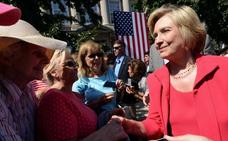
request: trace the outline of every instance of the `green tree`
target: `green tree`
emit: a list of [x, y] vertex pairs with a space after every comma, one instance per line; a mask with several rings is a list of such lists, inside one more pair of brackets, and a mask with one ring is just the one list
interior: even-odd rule
[[[101, 16], [96, 13], [92, 8], [94, 6], [100, 1], [98, 0], [62, 0], [64, 1], [58, 0], [3, 0], [1, 1], [10, 4], [12, 4], [20, 8], [22, 12], [22, 19], [30, 23], [39, 30], [42, 34], [59, 39], [64, 40], [68, 42], [69, 46], [73, 47], [73, 50], [78, 50], [78, 46], [82, 40], [83, 41], [84, 41], [88, 39], [93, 39], [93, 38], [96, 34], [96, 29], [100, 26], [101, 20]], [[62, 15], [64, 14], [59, 14], [53, 15], [51, 12], [51, 2], [58, 3], [59, 7], [63, 13], [67, 9], [65, 9], [64, 5], [66, 5], [70, 7], [75, 8], [80, 15], [80, 20], [75, 18], [76, 17], [69, 17]], [[63, 30], [62, 29], [62, 24], [64, 20], [67, 20], [71, 22], [73, 21], [77, 21], [83, 28], [85, 32], [76, 33], [72, 32], [67, 32]], [[85, 23], [85, 14], [88, 14], [91, 21], [93, 23], [92, 26], [86, 26]]]

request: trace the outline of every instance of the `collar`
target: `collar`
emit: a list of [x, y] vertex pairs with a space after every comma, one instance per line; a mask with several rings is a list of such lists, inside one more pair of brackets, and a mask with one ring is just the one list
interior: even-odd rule
[[116, 63], [121, 63], [123, 61], [124, 57], [125, 56], [121, 56], [116, 58]]

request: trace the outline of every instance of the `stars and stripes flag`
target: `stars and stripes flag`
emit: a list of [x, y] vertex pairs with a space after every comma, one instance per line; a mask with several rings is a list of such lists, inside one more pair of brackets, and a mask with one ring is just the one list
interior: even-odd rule
[[114, 26], [116, 35], [118, 39], [123, 40], [126, 46], [125, 49], [125, 53], [132, 58], [141, 59], [142, 61], [144, 57], [144, 53], [149, 50], [148, 30], [146, 24], [146, 18], [144, 13], [134, 12], [114, 11], [113, 15], [114, 17]]

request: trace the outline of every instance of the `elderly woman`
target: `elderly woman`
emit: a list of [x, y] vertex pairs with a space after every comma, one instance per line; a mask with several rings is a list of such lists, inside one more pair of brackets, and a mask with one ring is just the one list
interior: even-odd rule
[[[104, 60], [104, 55], [102, 50], [99, 44], [94, 42], [95, 41], [87, 41], [80, 46], [80, 48], [78, 56], [78, 62], [79, 66], [78, 70], [79, 80], [74, 83], [73, 86], [72, 90], [79, 93], [85, 97], [85, 103], [93, 109], [98, 113], [100, 113], [103, 111], [111, 111], [116, 108], [115, 87], [116, 76], [111, 68], [108, 68]], [[113, 82], [114, 86], [109, 85], [108, 84], [106, 88], [107, 81], [110, 85]]]
[[34, 141], [34, 117], [36, 105], [33, 93], [31, 89], [27, 87], [27, 83], [35, 79], [41, 79], [43, 75], [43, 68], [49, 61], [50, 53], [50, 49], [63, 48], [67, 46], [65, 42], [49, 38], [43, 36], [31, 25], [25, 21], [19, 20], [17, 23], [11, 26], [0, 26], [0, 92], [0, 140]]
[[142, 122], [138, 122], [120, 117], [113, 117], [113, 120], [117, 120], [121, 122], [127, 133], [135, 134], [141, 136], [145, 136], [149, 139], [157, 139], [167, 135], [165, 138], [170, 141], [207, 141], [211, 140], [215, 141], [228, 140], [228, 119], [227, 104], [228, 80], [224, 78], [228, 72], [228, 58], [217, 56], [204, 56], [200, 55], [201, 50], [203, 49], [206, 35], [204, 24], [201, 23], [195, 11], [191, 8], [187, 6], [181, 6], [165, 5], [151, 13], [148, 22], [150, 30], [155, 40], [155, 48], [159, 51], [162, 58], [169, 60], [169, 63], [148, 76], [147, 80], [150, 94], [150, 107], [148, 117]]
[[38, 137], [43, 141], [75, 141], [79, 140], [88, 141], [98, 141], [102, 140], [117, 141], [126, 138], [127, 136], [121, 126], [115, 122], [110, 123], [103, 128], [96, 132], [97, 116], [95, 112], [84, 104], [79, 94], [75, 93], [71, 91], [72, 85], [77, 78], [77, 71], [76, 64], [70, 54], [68, 50], [56, 50], [49, 64], [45, 67], [44, 72], [45, 77], [49, 83], [49, 88], [46, 93], [42, 95], [40, 103], [39, 102], [37, 121], [38, 119]]

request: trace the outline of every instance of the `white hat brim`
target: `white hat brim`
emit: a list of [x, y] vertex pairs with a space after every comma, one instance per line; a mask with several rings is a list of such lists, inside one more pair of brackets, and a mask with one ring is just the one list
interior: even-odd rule
[[[21, 40], [38, 46], [50, 49], [62, 49], [66, 47], [67, 45], [67, 43], [63, 41], [55, 39], [48, 37], [42, 36], [33, 26], [26, 22], [21, 20], [20, 19], [17, 23], [11, 26], [0, 26], [0, 39], [1, 37], [4, 38], [13, 38], [17, 40]], [[1, 43], [1, 39], [0, 40]]]

